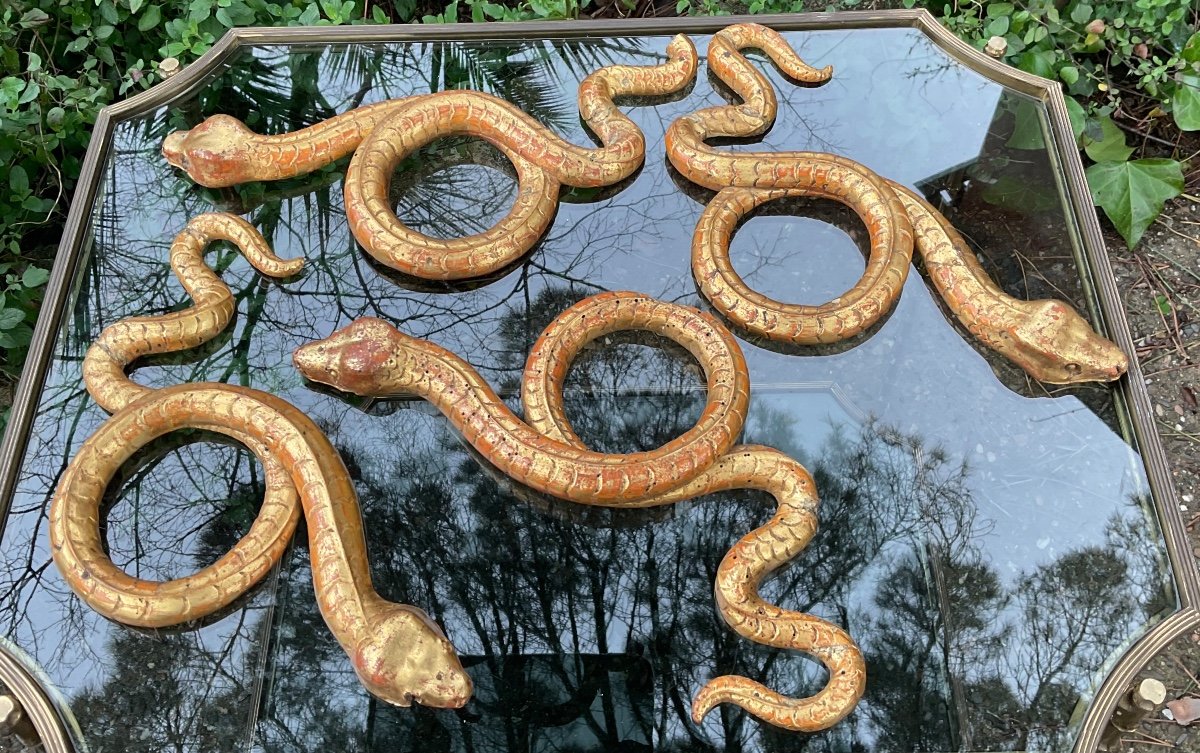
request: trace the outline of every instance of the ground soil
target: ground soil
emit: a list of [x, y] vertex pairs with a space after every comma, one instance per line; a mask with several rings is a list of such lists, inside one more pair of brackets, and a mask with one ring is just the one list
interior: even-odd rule
[[[1123, 297], [1128, 320], [1152, 402], [1155, 421], [1168, 458], [1182, 514], [1190, 535], [1194, 554], [1200, 554], [1200, 382], [1200, 199], [1182, 198], [1171, 203], [1132, 252], [1111, 228], [1104, 222], [1109, 256]], [[1200, 695], [1200, 631], [1177, 640], [1151, 662], [1144, 674], [1161, 680], [1167, 687], [1167, 700]], [[1140, 753], [1163, 753], [1167, 751], [1200, 751], [1200, 720], [1193, 726], [1179, 726], [1156, 709], [1136, 731], [1121, 736], [1119, 750]]]

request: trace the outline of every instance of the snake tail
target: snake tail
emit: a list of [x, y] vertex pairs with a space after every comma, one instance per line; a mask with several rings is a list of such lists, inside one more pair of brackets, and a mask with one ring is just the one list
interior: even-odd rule
[[130, 317], [108, 326], [88, 349], [83, 362], [83, 379], [91, 397], [110, 413], [148, 393], [150, 389], [135, 383], [126, 376], [125, 369], [139, 358], [153, 354], [163, 354], [194, 348], [213, 338], [227, 326], [232, 317], [236, 303], [230, 289], [204, 262], [204, 253], [215, 241], [226, 241], [234, 245], [259, 272], [270, 277], [285, 278], [298, 273], [304, 263], [302, 259], [284, 260], [277, 257], [259, 232], [244, 219], [231, 214], [207, 213], [192, 218], [174, 240], [170, 250], [170, 261], [173, 271], [193, 301], [193, 306], [166, 315]]
[[711, 119], [705, 138], [724, 136], [748, 137], [762, 134], [769, 130], [777, 114], [778, 104], [774, 88], [762, 73], [739, 51], [750, 48], [761, 49], [787, 75], [795, 80], [811, 84], [821, 84], [830, 80], [833, 73], [832, 65], [819, 69], [806, 64], [778, 32], [759, 24], [745, 23], [726, 27], [712, 37], [707, 54], [708, 69], [734, 91], [743, 101], [741, 105], [711, 108], [697, 112], [698, 119]]
[[703, 687], [693, 700], [693, 718], [698, 724], [711, 709], [724, 701], [738, 705], [763, 721], [788, 730], [810, 732], [829, 728], [851, 712], [865, 690], [866, 665], [856, 644], [844, 630], [815, 616], [784, 609], [765, 601], [759, 593], [759, 585], [770, 574], [792, 560], [807, 546], [816, 532], [818, 500], [812, 477], [802, 465], [771, 448], [743, 446], [728, 455], [731, 465], [727, 488], [756, 488], [770, 492], [779, 503], [773, 518], [738, 541], [720, 562], [714, 587], [718, 610], [725, 622], [738, 634], [761, 645], [803, 651], [821, 660], [831, 675], [825, 687], [813, 696], [799, 699], [787, 697], [749, 678], [729, 675], [713, 679]]

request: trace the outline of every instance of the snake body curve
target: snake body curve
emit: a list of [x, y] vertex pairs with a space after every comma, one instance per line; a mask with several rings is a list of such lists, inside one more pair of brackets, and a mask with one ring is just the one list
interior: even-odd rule
[[[160, 316], [127, 318], [107, 327], [85, 356], [83, 371], [88, 392], [112, 415], [82, 446], [69, 465], [50, 504], [51, 554], [68, 585], [100, 614], [126, 624], [156, 629], [195, 621], [224, 609], [262, 579], [279, 561], [296, 528], [301, 509], [307, 519], [315, 592], [322, 613], [367, 690], [392, 704], [460, 707], [471, 697], [471, 682], [441, 629], [419, 608], [384, 601], [371, 586], [361, 519], [353, 486], [338, 453], [311, 420], [285, 401], [254, 389], [222, 384], [185, 384], [154, 390], [133, 383], [124, 368], [141, 356], [193, 348], [221, 333], [231, 319], [235, 304], [230, 289], [203, 263], [204, 251], [213, 240], [230, 240], [262, 273], [283, 278], [299, 270], [302, 260], [278, 260], [252, 225], [232, 215], [205, 214], [192, 219], [171, 245], [171, 266], [195, 303], [188, 309]], [[264, 465], [267, 491], [261, 510], [245, 536], [213, 564], [189, 576], [163, 583], [128, 576], [109, 559], [100, 533], [99, 516], [104, 493], [120, 466], [151, 440], [182, 427], [221, 432], [250, 448]]]
[[[743, 676], [729, 675], [711, 679], [695, 696], [692, 706], [692, 720], [698, 724], [719, 702], [732, 702], [762, 720], [787, 730], [811, 732], [827, 729], [850, 714], [865, 690], [865, 662], [858, 647], [844, 629], [812, 615], [786, 610], [763, 600], [757, 588], [770, 573], [794, 559], [810, 542], [817, 531], [819, 502], [811, 475], [801, 464], [773, 448], [755, 445], [736, 445], [691, 481], [667, 493], [635, 501], [638, 507], [667, 505], [723, 491], [753, 489], [769, 493], [778, 503], [773, 519], [738, 540], [720, 562], [714, 587], [719, 612], [727, 624], [743, 637], [766, 646], [807, 652], [823, 662], [831, 678], [819, 693], [802, 699], [791, 698]], [[530, 427], [559, 442], [585, 447], [567, 418], [561, 385], [578, 346], [562, 342], [571, 336], [551, 324], [531, 349], [521, 385], [521, 402]], [[549, 370], [539, 364], [556, 364]]]
[[[791, 699], [743, 676], [724, 676], [710, 681], [695, 698], [692, 715], [698, 723], [717, 702], [732, 701], [767, 722], [792, 730], [815, 731], [834, 725], [852, 710], [866, 686], [862, 654], [844, 630], [821, 619], [766, 603], [758, 593], [758, 585], [771, 572], [789, 561], [808, 544], [816, 530], [817, 499], [811, 477], [802, 466], [772, 448], [725, 443], [737, 435], [721, 430], [718, 444], [694, 442], [692, 435], [731, 407], [739, 422], [745, 415], [740, 378], [734, 390], [723, 389], [720, 374], [746, 369], [735, 342], [706, 314], [632, 293], [608, 293], [587, 298], [561, 314], [546, 328], [530, 353], [521, 382], [527, 423], [514, 414], [468, 364], [432, 343], [407, 336], [385, 321], [363, 318], [323, 340], [300, 347], [293, 358], [306, 378], [364, 396], [415, 394], [433, 403], [477, 450], [504, 473], [541, 492], [578, 503], [629, 508], [665, 505], [723, 490], [753, 488], [773, 494], [779, 507], [771, 521], [739, 540], [721, 561], [715, 586], [721, 616], [738, 634], [765, 645], [806, 651], [818, 657], [829, 670], [830, 680], [816, 696]], [[561, 385], [573, 358], [587, 342], [619, 329], [644, 329], [681, 343], [697, 358], [708, 378], [709, 400], [696, 427], [656, 451], [611, 456], [589, 451], [571, 429], [563, 408]], [[615, 472], [620, 494], [608, 497], [599, 491]], [[639, 469], [653, 462], [651, 473]], [[666, 483], [647, 484], [648, 477]]]
[[[668, 129], [666, 138], [669, 161], [689, 180], [718, 191], [702, 213], [692, 240], [692, 271], [702, 293], [731, 323], [776, 342], [804, 345], [839, 341], [859, 334], [892, 308], [908, 275], [914, 242], [941, 297], [961, 323], [985, 345], [1003, 354], [1039, 381], [1060, 384], [1116, 380], [1127, 370], [1128, 360], [1115, 344], [1097, 334], [1077, 312], [1059, 300], [1022, 302], [1007, 295], [988, 277], [963, 239], [940, 213], [913, 192], [845, 158], [821, 152], [732, 152], [713, 148], [704, 141], [716, 137], [750, 137], [766, 132], [776, 117], [777, 101], [769, 81], [739, 51], [748, 47], [761, 48], [789, 76], [808, 83], [822, 83], [832, 76], [832, 68], [817, 70], [805, 65], [777, 32], [755, 24], [738, 24], [715, 34], [706, 56], [711, 70], [743, 99], [743, 104], [707, 108], [677, 119]], [[815, 197], [836, 200], [854, 209], [865, 222], [872, 242], [864, 276], [848, 292], [821, 306], [805, 306], [777, 301], [750, 289], [729, 262], [729, 243], [737, 225], [761, 204], [784, 197]]]
[[[680, 90], [693, 81], [697, 64], [696, 50], [688, 38], [679, 34], [667, 46], [667, 62], [653, 66], [612, 65], [590, 74], [580, 85], [577, 102], [583, 119], [602, 142], [601, 148], [584, 148], [566, 141], [511, 103], [482, 92], [453, 90], [383, 102], [353, 110], [300, 131], [276, 136], [257, 135], [239, 121], [227, 115], [215, 115], [193, 129], [169, 134], [163, 145], [163, 155], [200, 185], [222, 187], [255, 180], [275, 180], [308, 172], [353, 152], [345, 183], [346, 208], [351, 230], [361, 245], [379, 262], [405, 273], [426, 279], [453, 280], [483, 276], [497, 271], [524, 255], [547, 230], [556, 210], [560, 185], [583, 187], [610, 186], [630, 176], [644, 163], [645, 138], [636, 125], [616, 107], [612, 98], [627, 95], [666, 95]], [[458, 239], [436, 239], [409, 229], [396, 217], [388, 199], [391, 174], [407, 155], [439, 138], [457, 135], [475, 136], [491, 142], [511, 160], [518, 174], [518, 195], [507, 217], [485, 232]]]

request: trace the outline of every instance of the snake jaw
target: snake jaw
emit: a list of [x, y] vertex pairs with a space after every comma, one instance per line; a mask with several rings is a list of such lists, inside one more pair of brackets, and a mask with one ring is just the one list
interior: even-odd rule
[[248, 144], [256, 135], [237, 119], [227, 115], [214, 115], [190, 130], [179, 131], [168, 134], [163, 143], [162, 152], [165, 159], [173, 166], [185, 171], [194, 182], [210, 188], [228, 187], [252, 180], [246, 172], [254, 164], [248, 155]]

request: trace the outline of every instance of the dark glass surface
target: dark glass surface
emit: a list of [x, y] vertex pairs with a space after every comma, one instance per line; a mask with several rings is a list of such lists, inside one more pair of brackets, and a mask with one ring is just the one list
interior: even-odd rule
[[[504, 96], [575, 143], [589, 143], [573, 101], [580, 78], [603, 64], [659, 62], [667, 38], [263, 48], [238, 54], [196, 98], [119, 125], [86, 249], [27, 448], [0, 561], [1, 628], [42, 666], [93, 750], [268, 751], [1069, 750], [1093, 691], [1124, 647], [1178, 605], [1140, 458], [1126, 440], [1108, 387], [1047, 388], [977, 345], [949, 319], [921, 274], [912, 274], [892, 315], [867, 334], [840, 346], [782, 352], [741, 339], [754, 385], [745, 441], [772, 445], [807, 464], [821, 491], [821, 530], [814, 543], [764, 589], [771, 600], [844, 624], [868, 656], [868, 692], [850, 719], [822, 735], [782, 734], [727, 706], [696, 727], [686, 715], [692, 696], [708, 678], [732, 671], [800, 696], [817, 691], [825, 675], [814, 660], [746, 643], [721, 623], [711, 588], [717, 562], [739, 536], [770, 517], [769, 499], [749, 492], [727, 493], [652, 512], [622, 513], [576, 507], [517, 490], [480, 462], [429, 405], [408, 400], [363, 404], [306, 386], [289, 362], [292, 350], [363, 315], [380, 316], [462, 355], [518, 409], [515, 391], [528, 349], [544, 325], [573, 301], [602, 290], [628, 289], [701, 307], [687, 260], [692, 229], [710, 193], [685, 183], [665, 162], [662, 133], [676, 116], [724, 101], [704, 69], [687, 94], [626, 108], [648, 137], [646, 166], [618, 189], [566, 192], [552, 229], [532, 253], [497, 280], [454, 286], [418, 284], [375, 266], [348, 234], [340, 190], [344, 163], [302, 179], [225, 191], [199, 190], [158, 155], [163, 135], [217, 112], [233, 113], [259, 132], [289, 132], [365, 102], [452, 87], [476, 87]], [[354, 475], [366, 520], [373, 574], [384, 597], [421, 606], [445, 627], [474, 679], [478, 694], [462, 712], [391, 708], [368, 697], [317, 612], [302, 536], [275, 575], [227, 613], [188, 630], [138, 631], [103, 620], [68, 590], [50, 558], [45, 522], [51, 492], [76, 449], [106, 417], [81, 386], [80, 359], [104, 326], [131, 315], [175, 311], [190, 304], [166, 263], [169, 243], [190, 217], [217, 208], [245, 213], [283, 257], [305, 257], [304, 273], [282, 284], [261, 278], [228, 246], [208, 256], [238, 297], [236, 322], [209, 346], [142, 364], [134, 378], [152, 387], [212, 379], [278, 393], [325, 428]], [[955, 63], [915, 29], [787, 34], [810, 63], [835, 65], [833, 82], [800, 89], [764, 64], [781, 98], [780, 118], [764, 139], [729, 150], [813, 149], [846, 155], [931, 197], [968, 238], [997, 282], [1019, 298], [1062, 297], [1087, 310], [1071, 239], [1077, 235], [1045, 142], [1042, 106]], [[171, 435], [139, 456], [112, 490], [106, 536], [115, 562], [142, 578], [176, 577], [213, 561], [246, 530], [262, 496], [262, 472], [251, 454], [214, 436]], [[590, 349], [572, 370], [566, 392], [571, 421], [590, 447], [614, 453], [654, 448], [682, 432], [698, 418], [705, 397], [698, 367], [676, 348], [618, 338]], [[752, 287], [778, 299], [817, 304], [848, 288], [862, 271], [865, 231], [850, 211], [824, 201], [771, 205], [739, 230], [733, 261]], [[393, 188], [401, 219], [431, 235], [458, 236], [483, 230], [507, 211], [516, 185], [504, 158], [481, 142], [442, 140], [403, 165]]]

